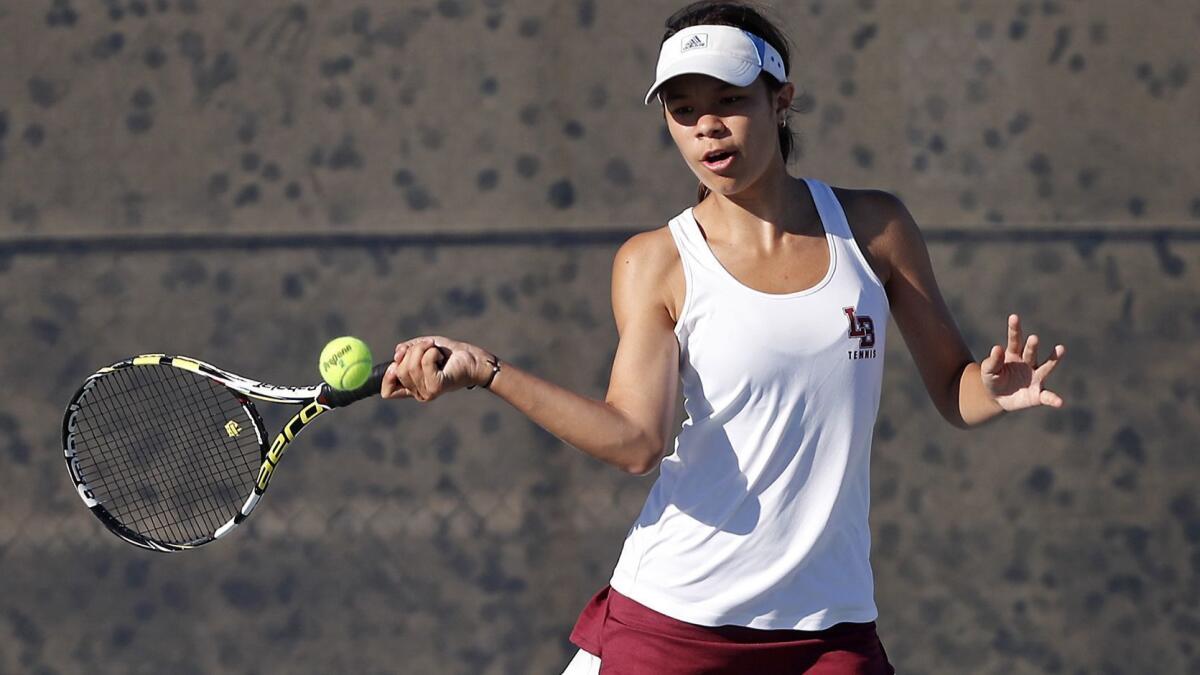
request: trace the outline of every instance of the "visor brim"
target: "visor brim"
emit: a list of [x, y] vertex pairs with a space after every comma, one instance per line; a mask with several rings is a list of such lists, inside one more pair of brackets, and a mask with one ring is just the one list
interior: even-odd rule
[[654, 84], [647, 92], [644, 103], [648, 105], [668, 81], [681, 75], [694, 74], [706, 75], [739, 87], [749, 86], [763, 70], [757, 64], [721, 55], [698, 54], [694, 57], [678, 61], [666, 71], [659, 74]]

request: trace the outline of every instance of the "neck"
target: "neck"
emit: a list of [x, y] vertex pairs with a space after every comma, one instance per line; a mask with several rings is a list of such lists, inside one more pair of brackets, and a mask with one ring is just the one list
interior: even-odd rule
[[759, 243], [765, 246], [778, 241], [788, 234], [802, 234], [808, 231], [814, 219], [814, 205], [803, 182], [788, 175], [780, 155], [759, 180], [745, 190], [732, 195], [711, 194], [705, 201], [708, 220], [724, 224], [726, 234], [722, 237], [732, 242]]

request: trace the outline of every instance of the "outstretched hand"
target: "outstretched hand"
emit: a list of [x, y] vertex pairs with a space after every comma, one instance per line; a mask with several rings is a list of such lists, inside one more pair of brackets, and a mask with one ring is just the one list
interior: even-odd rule
[[995, 344], [981, 364], [981, 376], [985, 389], [1004, 410], [1013, 411], [1043, 405], [1059, 408], [1065, 403], [1058, 394], [1044, 388], [1045, 381], [1060, 362], [1066, 351], [1064, 345], [1056, 345], [1048, 359], [1039, 365], [1037, 361], [1038, 336], [1030, 334], [1022, 350], [1021, 329], [1019, 315], [1013, 314], [1008, 317], [1007, 349]]
[[480, 348], [470, 344], [439, 336], [424, 336], [400, 343], [396, 346], [393, 362], [388, 368], [382, 384], [382, 396], [387, 399], [412, 398], [422, 402], [432, 401], [442, 394], [469, 386], [478, 385], [486, 381], [493, 370], [488, 362], [489, 354]]

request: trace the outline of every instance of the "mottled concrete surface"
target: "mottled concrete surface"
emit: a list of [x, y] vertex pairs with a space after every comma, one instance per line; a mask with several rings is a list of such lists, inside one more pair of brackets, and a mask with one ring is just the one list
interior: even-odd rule
[[[56, 0], [0, 4], [0, 129], [0, 200], [7, 222], [19, 232], [307, 229], [350, 226], [394, 229], [636, 225], [659, 223], [690, 195], [690, 177], [641, 95], [651, 80], [661, 22], [677, 2], [448, 0], [417, 3], [122, 1], [85, 3]], [[815, 0], [777, 5], [796, 47], [794, 78], [801, 89], [794, 124], [803, 136], [802, 170], [846, 182], [891, 188], [909, 199], [923, 223], [1192, 221], [1200, 216], [1196, 155], [1179, 149], [1200, 147], [1195, 41], [1200, 11], [1193, 2], [1037, 2], [925, 1], [917, 3]]]
[[[354, 332], [383, 352], [398, 339], [430, 331], [476, 342], [572, 390], [602, 397], [616, 340], [607, 291], [615, 242], [321, 247], [237, 247], [164, 242], [144, 252], [120, 252], [96, 236], [198, 234], [530, 232], [653, 228], [688, 203], [694, 182], [640, 97], [649, 80], [661, 21], [675, 2], [412, 2], [0, 2], [0, 373], [0, 653], [0, 672], [558, 673], [569, 657], [568, 630], [586, 599], [605, 582], [652, 478], [628, 477], [561, 444], [487, 393], [468, 392], [430, 404], [367, 402], [315, 426], [287, 457], [260, 511], [230, 539], [184, 555], [156, 555], [126, 546], [103, 530], [73, 495], [58, 449], [61, 409], [81, 378], [105, 363], [145, 350], [190, 354], [271, 382], [312, 381], [318, 349], [330, 336]], [[1069, 407], [1025, 413], [965, 434], [943, 423], [930, 404], [901, 339], [892, 341], [874, 452], [872, 522], [880, 634], [900, 673], [1200, 673], [1200, 388], [1193, 377], [1200, 360], [1200, 117], [1195, 77], [1200, 10], [1193, 2], [856, 2], [776, 3], [796, 45], [797, 114], [804, 150], [793, 171], [840, 184], [898, 191], [927, 230], [940, 285], [977, 357], [1003, 335], [1005, 314], [1016, 310], [1037, 333], [1070, 349], [1056, 382]], [[1016, 235], [1015, 228], [1067, 230], [1048, 242]], [[45, 238], [77, 242], [74, 252], [46, 251]], [[1081, 227], [1106, 231], [1107, 239], [1069, 235]]]

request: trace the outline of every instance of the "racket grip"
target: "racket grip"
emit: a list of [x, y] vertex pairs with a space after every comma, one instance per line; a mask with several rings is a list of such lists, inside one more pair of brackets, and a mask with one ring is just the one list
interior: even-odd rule
[[344, 407], [366, 398], [379, 395], [386, 370], [391, 365], [391, 361], [375, 364], [366, 382], [358, 388], [351, 390], [337, 390], [326, 383], [322, 385], [321, 401], [332, 408]]

